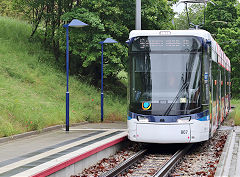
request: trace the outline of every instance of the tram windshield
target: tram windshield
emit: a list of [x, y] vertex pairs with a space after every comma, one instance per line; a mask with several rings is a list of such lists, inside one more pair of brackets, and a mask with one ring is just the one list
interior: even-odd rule
[[200, 41], [194, 37], [135, 37], [130, 46], [129, 54], [130, 58], [129, 79], [130, 79], [129, 88], [130, 93], [129, 96], [129, 111], [137, 113], [159, 115], [173, 115], [188, 114], [196, 112], [200, 106], [200, 94], [201, 62], [202, 54]]

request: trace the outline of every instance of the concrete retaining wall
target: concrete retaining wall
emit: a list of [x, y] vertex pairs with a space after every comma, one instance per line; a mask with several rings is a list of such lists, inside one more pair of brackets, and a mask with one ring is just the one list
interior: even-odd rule
[[99, 161], [110, 156], [115, 154], [118, 151], [122, 149], [128, 145], [129, 141], [127, 140], [124, 141], [119, 143], [105, 149], [90, 156], [82, 160], [56, 172], [48, 176], [51, 177], [69, 177], [72, 175], [78, 175], [78, 173], [82, 172], [84, 169], [89, 167], [95, 164]]

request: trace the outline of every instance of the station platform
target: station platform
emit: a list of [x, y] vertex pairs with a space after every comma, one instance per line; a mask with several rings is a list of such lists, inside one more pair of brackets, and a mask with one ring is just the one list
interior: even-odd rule
[[216, 177], [224, 176], [229, 177], [239, 177], [240, 175], [240, 126], [235, 126], [231, 131], [224, 146], [224, 148], [219, 161], [215, 174]]
[[[116, 123], [97, 123], [78, 125], [80, 126], [70, 127], [70, 132], [67, 132], [63, 129], [56, 130], [25, 137], [1, 143], [0, 144], [0, 176], [8, 177], [12, 176], [16, 177], [39, 176], [69, 176], [73, 175], [75, 171], [79, 172], [80, 171], [96, 162], [96, 158], [100, 159], [115, 153], [118, 148], [108, 149], [127, 139], [127, 127], [126, 122], [118, 122]], [[89, 159], [82, 163], [84, 159], [91, 157], [97, 153], [101, 153], [100, 155], [94, 156], [92, 160]], [[74, 164], [82, 162], [76, 166], [71, 166]], [[65, 169], [70, 168], [70, 171]], [[56, 174], [59, 171], [63, 172]], [[104, 149], [106, 151], [102, 153]]]

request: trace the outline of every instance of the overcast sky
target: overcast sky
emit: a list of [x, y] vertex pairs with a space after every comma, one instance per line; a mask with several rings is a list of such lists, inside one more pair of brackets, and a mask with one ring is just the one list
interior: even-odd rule
[[174, 5], [173, 8], [174, 12], [181, 13], [185, 7], [185, 4], [183, 3], [179, 4], [178, 6]]
[[[184, 3], [180, 3], [178, 6], [174, 5], [173, 8], [174, 12], [181, 13], [185, 8], [185, 4]], [[240, 0], [238, 0], [239, 1], [240, 3]], [[189, 4], [190, 6], [190, 3]]]

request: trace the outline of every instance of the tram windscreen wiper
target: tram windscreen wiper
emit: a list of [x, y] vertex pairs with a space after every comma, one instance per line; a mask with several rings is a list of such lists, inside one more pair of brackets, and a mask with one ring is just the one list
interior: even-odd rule
[[164, 116], [168, 115], [169, 113], [172, 109], [174, 105], [181, 95], [182, 93], [189, 84], [189, 82], [185, 82], [180, 89], [173, 101], [169, 106], [164, 114]]
[[189, 86], [191, 75], [194, 63], [194, 56], [196, 55], [190, 55], [187, 63], [186, 64], [186, 73], [185, 78], [184, 80], [182, 76], [183, 84], [179, 90], [179, 91], [173, 101], [167, 109], [165, 113], [164, 112], [164, 116], [168, 115], [172, 109], [174, 105], [181, 95], [182, 93], [185, 89], [186, 88]]

